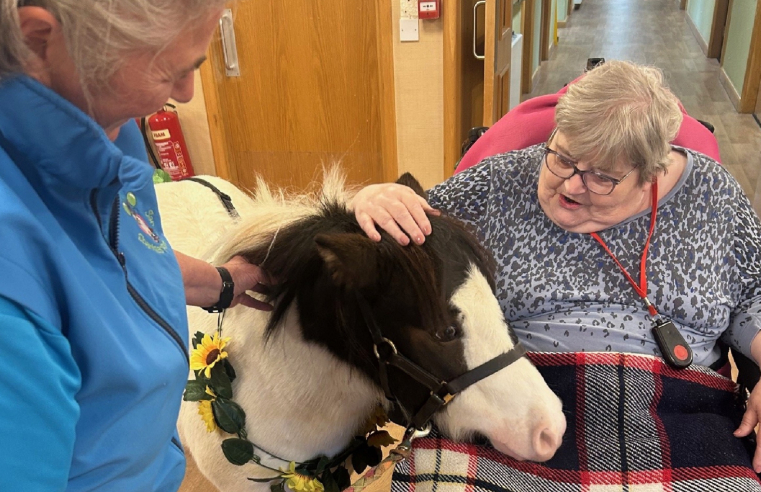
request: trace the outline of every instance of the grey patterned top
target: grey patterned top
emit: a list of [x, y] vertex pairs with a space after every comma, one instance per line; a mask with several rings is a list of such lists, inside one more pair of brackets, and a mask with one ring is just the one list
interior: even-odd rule
[[[450, 178], [429, 191], [430, 204], [474, 226], [484, 245], [493, 252], [497, 263], [497, 296], [509, 322], [530, 351], [611, 351], [660, 355], [651, 333], [652, 319], [640, 298], [602, 247], [588, 234], [571, 233], [555, 225], [542, 211], [537, 196], [537, 182], [543, 158], [543, 144], [529, 148], [495, 156]], [[661, 314], [671, 319], [693, 349], [695, 364], [709, 365], [719, 358], [718, 338], [750, 356], [750, 343], [761, 328], [761, 223], [737, 182], [725, 169], [707, 156], [677, 147], [689, 156], [687, 167], [674, 189], [659, 202], [656, 226], [651, 243], [647, 267], [649, 298]], [[639, 266], [650, 223], [650, 209], [599, 233], [632, 277], [639, 279]]]

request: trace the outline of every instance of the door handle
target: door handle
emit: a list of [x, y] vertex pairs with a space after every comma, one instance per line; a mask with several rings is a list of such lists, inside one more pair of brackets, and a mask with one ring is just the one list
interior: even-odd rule
[[475, 3], [473, 9], [473, 53], [476, 59], [481, 60], [485, 60], [485, 55], [478, 55], [476, 45], [477, 29], [477, 11], [479, 7], [486, 5], [486, 0], [480, 0]]
[[240, 72], [234, 26], [232, 9], [225, 9], [223, 14], [219, 21], [226, 74], [229, 77], [240, 77]]

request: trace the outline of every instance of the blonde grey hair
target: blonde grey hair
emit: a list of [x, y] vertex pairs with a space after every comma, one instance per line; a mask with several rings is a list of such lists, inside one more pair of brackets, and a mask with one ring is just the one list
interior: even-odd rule
[[69, 53], [72, 58], [84, 88], [106, 85], [111, 77], [122, 65], [125, 54], [142, 50], [153, 50], [157, 52], [164, 48], [184, 29], [195, 21], [202, 19], [225, 4], [224, 0], [0, 0], [0, 80], [21, 72], [30, 53], [25, 44], [19, 25], [18, 10], [20, 6], [37, 6], [45, 9], [58, 19], [61, 24]]
[[667, 170], [671, 141], [677, 136], [683, 117], [678, 100], [665, 84], [661, 70], [622, 61], [609, 61], [591, 71], [576, 83], [570, 85], [566, 94], [560, 97], [555, 112], [556, 127], [567, 139], [568, 150], [575, 159], [591, 161], [598, 170], [608, 170], [621, 160], [639, 169], [639, 184], [652, 181], [656, 173]]

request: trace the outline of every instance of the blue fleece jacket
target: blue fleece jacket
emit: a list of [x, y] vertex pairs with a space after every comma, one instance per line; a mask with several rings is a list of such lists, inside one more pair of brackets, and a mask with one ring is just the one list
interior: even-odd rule
[[4, 376], [0, 380], [0, 470], [0, 489], [26, 491], [58, 490], [171, 491], [178, 489], [184, 473], [184, 457], [174, 427], [188, 370], [185, 300], [178, 263], [163, 234], [152, 179], [152, 169], [142, 157], [133, 122], [127, 126], [115, 145], [92, 119], [47, 88], [22, 75], [0, 83], [0, 359]]

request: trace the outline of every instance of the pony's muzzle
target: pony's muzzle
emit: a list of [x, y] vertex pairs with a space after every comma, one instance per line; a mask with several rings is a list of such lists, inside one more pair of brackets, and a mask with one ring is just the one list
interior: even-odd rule
[[564, 418], [554, 426], [538, 426], [533, 436], [532, 442], [535, 455], [531, 460], [542, 462], [551, 459], [559, 448], [562, 443], [562, 439], [566, 429], [566, 422]]

